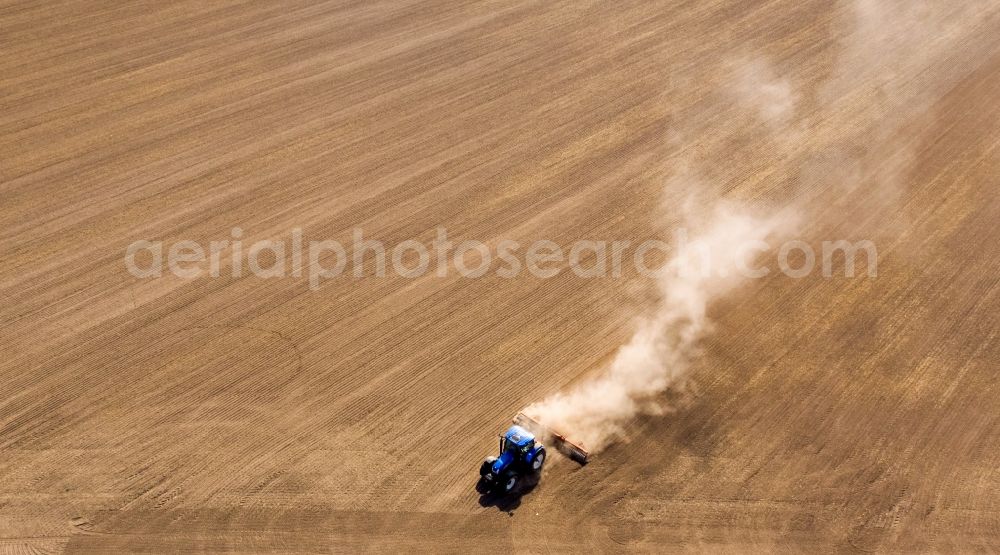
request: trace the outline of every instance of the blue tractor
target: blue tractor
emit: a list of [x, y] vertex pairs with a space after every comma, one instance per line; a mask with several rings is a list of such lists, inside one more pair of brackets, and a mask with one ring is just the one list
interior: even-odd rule
[[543, 445], [536, 441], [535, 435], [519, 425], [513, 425], [504, 434], [500, 435], [500, 452], [498, 457], [487, 457], [483, 462], [480, 469], [481, 478], [480, 483], [487, 489], [511, 492], [516, 488], [522, 477], [529, 473], [539, 473], [545, 461], [546, 451]]

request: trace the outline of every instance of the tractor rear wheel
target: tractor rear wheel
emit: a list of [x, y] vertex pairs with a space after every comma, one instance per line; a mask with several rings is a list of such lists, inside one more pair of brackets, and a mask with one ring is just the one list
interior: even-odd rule
[[495, 457], [489, 456], [491, 457], [486, 457], [481, 466], [480, 471], [480, 475], [483, 477], [490, 473], [492, 469], [492, 466], [496, 459]]
[[533, 459], [531, 463], [532, 470], [536, 472], [540, 472], [544, 464], [546, 456], [546, 452], [544, 448], [540, 448]]

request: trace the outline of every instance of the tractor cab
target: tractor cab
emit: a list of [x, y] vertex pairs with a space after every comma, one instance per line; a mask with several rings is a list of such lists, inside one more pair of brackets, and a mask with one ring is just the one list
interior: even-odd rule
[[514, 425], [509, 428], [505, 433], [500, 436], [500, 454], [509, 453], [517, 458], [522, 459], [531, 451], [535, 444], [535, 436], [520, 426]]

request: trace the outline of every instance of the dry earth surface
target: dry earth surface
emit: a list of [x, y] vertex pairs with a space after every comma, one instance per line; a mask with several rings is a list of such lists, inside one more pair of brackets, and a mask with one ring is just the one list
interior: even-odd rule
[[[939, 3], [949, 27], [922, 36], [922, 18], [894, 18], [861, 32], [851, 23], [864, 2], [795, 1], [449, 2], [1, 2], [0, 7], [0, 337], [0, 552], [206, 552], [509, 551], [994, 551], [1000, 549], [1000, 321], [1000, 4]], [[239, 225], [246, 241], [287, 238], [296, 226], [308, 237], [349, 241], [353, 227], [391, 245], [410, 237], [429, 242], [440, 225], [456, 240], [605, 238], [638, 241], [659, 236], [685, 192], [671, 177], [679, 165], [696, 166], [706, 188], [756, 208], [799, 202], [802, 240], [871, 238], [879, 248], [878, 277], [792, 279], [776, 271], [712, 303], [713, 330], [672, 414], [636, 418], [627, 435], [582, 467], [554, 459], [537, 486], [514, 498], [480, 497], [473, 488], [479, 463], [516, 410], [598, 371], [628, 338], [648, 288], [640, 275], [585, 280], [566, 270], [553, 278], [339, 277], [313, 291], [305, 278], [135, 278], [124, 269], [124, 251], [136, 239], [220, 241]], [[796, 139], [782, 147], [728, 95], [731, 68], [761, 59], [794, 90]], [[842, 64], [859, 32], [891, 33], [867, 46], [868, 71]]]

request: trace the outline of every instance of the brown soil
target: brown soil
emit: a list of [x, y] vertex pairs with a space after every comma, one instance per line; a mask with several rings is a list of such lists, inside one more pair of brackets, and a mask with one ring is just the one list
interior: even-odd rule
[[[1000, 549], [1000, 195], [1000, 10], [995, 6], [953, 32], [961, 38], [907, 67], [897, 87], [882, 86], [863, 71], [830, 91], [847, 31], [843, 10], [826, 1], [708, 2], [124, 2], [0, 3], [0, 317], [4, 356], [0, 372], [0, 551], [147, 552], [567, 551], [987, 551]], [[539, 484], [515, 498], [482, 497], [473, 489], [479, 462], [518, 409], [598, 370], [628, 337], [647, 285], [633, 271], [618, 279], [582, 279], [565, 270], [552, 279], [339, 277], [312, 292], [305, 278], [137, 279], [125, 271], [123, 252], [136, 239], [222, 241], [239, 225], [246, 244], [302, 228], [308, 238], [349, 240], [353, 227], [391, 245], [412, 237], [429, 243], [439, 225], [457, 240], [606, 238], [638, 241], [657, 236], [664, 185], [680, 160], [693, 161], [728, 198], [768, 207], [794, 197], [805, 206], [804, 240], [872, 238], [879, 247], [878, 278], [792, 279], [775, 271], [711, 305], [714, 330], [691, 374], [689, 392], [670, 415], [637, 418], [627, 436], [582, 467], [554, 459]], [[780, 157], [726, 102], [720, 67], [751, 53], [765, 57], [800, 90], [805, 148]], [[836, 150], [853, 169], [843, 170], [815, 153]], [[886, 110], [892, 119], [888, 134], [873, 131]], [[893, 99], [927, 89], [913, 104]], [[833, 182], [848, 174], [857, 187]], [[941, 74], [935, 88], [920, 79]]]

